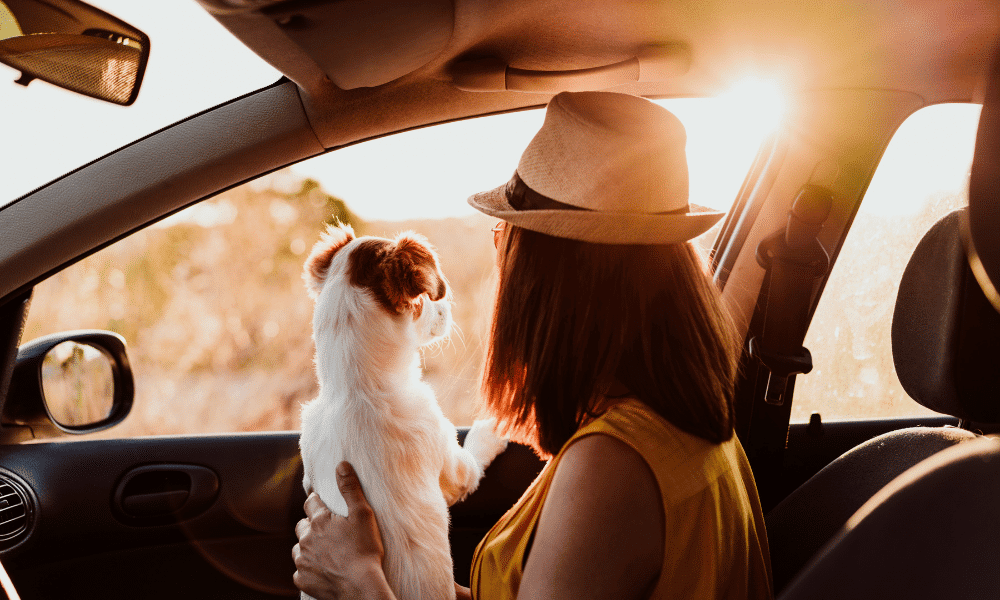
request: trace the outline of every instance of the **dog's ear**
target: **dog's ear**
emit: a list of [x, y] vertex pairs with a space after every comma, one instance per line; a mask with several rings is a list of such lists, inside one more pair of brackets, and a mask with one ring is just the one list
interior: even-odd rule
[[321, 233], [319, 241], [317, 241], [305, 263], [303, 275], [309, 295], [313, 298], [317, 298], [327, 277], [330, 264], [336, 252], [355, 238], [353, 228], [349, 225], [336, 222], [332, 225], [328, 225], [325, 231]]
[[411, 232], [404, 232], [395, 239], [395, 244], [386, 258], [384, 265], [386, 277], [385, 282], [385, 292], [390, 303], [400, 312], [416, 298], [425, 293], [433, 300], [441, 300], [447, 293], [447, 283], [439, 267], [437, 255], [424, 236]]

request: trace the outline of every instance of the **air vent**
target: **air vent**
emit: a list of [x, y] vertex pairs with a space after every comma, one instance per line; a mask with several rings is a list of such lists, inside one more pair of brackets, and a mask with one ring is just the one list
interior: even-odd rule
[[32, 511], [29, 497], [22, 485], [6, 474], [0, 474], [0, 549], [7, 549], [11, 547], [21, 539], [28, 528]]

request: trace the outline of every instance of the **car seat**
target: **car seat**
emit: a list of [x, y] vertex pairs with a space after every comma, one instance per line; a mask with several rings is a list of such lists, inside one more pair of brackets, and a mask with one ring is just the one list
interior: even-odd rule
[[787, 587], [779, 600], [804, 600], [885, 598], [971, 600], [1000, 597], [1000, 512], [997, 507], [1000, 496], [1000, 438], [987, 436], [943, 450], [910, 469], [887, 485], [849, 519], [846, 525], [809, 565]]
[[[869, 452], [879, 471], [891, 477], [891, 470], [880, 466], [902, 458], [902, 465], [930, 451], [933, 455], [892, 480], [861, 507], [786, 588], [780, 600], [839, 598], [940, 598], [959, 599], [1000, 598], [1000, 437], [980, 437], [933, 453], [933, 447], [945, 443], [943, 435], [937, 443], [908, 448], [896, 434], [888, 434], [888, 451]], [[969, 186], [969, 208], [950, 214], [932, 228], [918, 246], [901, 282], [893, 325], [893, 353], [897, 371], [906, 391], [922, 404], [959, 417], [967, 428], [1000, 420], [1000, 313], [1000, 122], [1000, 47], [996, 49], [988, 72]], [[800, 499], [792, 499], [774, 521], [778, 538], [787, 536]], [[857, 461], [850, 460], [851, 451], [830, 465], [842, 486]], [[836, 498], [840, 490], [827, 483], [824, 490], [803, 490], [806, 496], [824, 492]]]
[[[964, 208], [944, 216], [923, 236], [901, 277], [892, 324], [893, 357], [899, 379], [907, 393], [919, 403], [938, 412], [955, 416], [965, 423], [1000, 423], [1000, 404], [995, 397], [1000, 384], [1000, 315], [989, 305], [968, 266], [961, 236], [961, 214]], [[979, 438], [975, 433], [956, 427], [915, 427], [890, 432], [863, 443], [830, 463], [771, 510], [766, 518], [775, 588], [779, 592], [870, 498], [911, 467], [952, 446]]]

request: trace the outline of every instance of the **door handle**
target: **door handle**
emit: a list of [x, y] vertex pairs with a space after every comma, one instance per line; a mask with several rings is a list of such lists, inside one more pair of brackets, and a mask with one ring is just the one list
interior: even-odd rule
[[128, 471], [120, 480], [115, 492], [113, 507], [115, 515], [124, 522], [135, 525], [156, 525], [188, 519], [201, 513], [211, 506], [218, 493], [219, 484], [217, 475], [210, 469], [196, 465], [174, 464], [156, 464], [141, 466]]
[[175, 490], [173, 491], [157, 492], [126, 495], [122, 498], [122, 509], [126, 514], [136, 517], [147, 517], [168, 515], [182, 508], [190, 496], [190, 492], [186, 490]]

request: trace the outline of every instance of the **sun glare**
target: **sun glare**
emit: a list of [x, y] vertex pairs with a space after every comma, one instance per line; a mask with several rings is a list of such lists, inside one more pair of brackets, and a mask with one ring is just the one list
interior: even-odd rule
[[718, 97], [721, 110], [740, 114], [744, 116], [743, 127], [747, 135], [762, 137], [773, 131], [779, 124], [784, 114], [786, 106], [786, 100], [779, 87], [775, 82], [763, 79], [753, 78], [747, 78], [736, 83], [729, 90]]
[[777, 85], [763, 79], [746, 79], [739, 82], [722, 95], [714, 98], [660, 100], [658, 103], [677, 115], [684, 123], [687, 133], [687, 151], [689, 168], [690, 202], [720, 210], [728, 210], [732, 204], [755, 156], [765, 138], [777, 128], [784, 113], [786, 102]]

